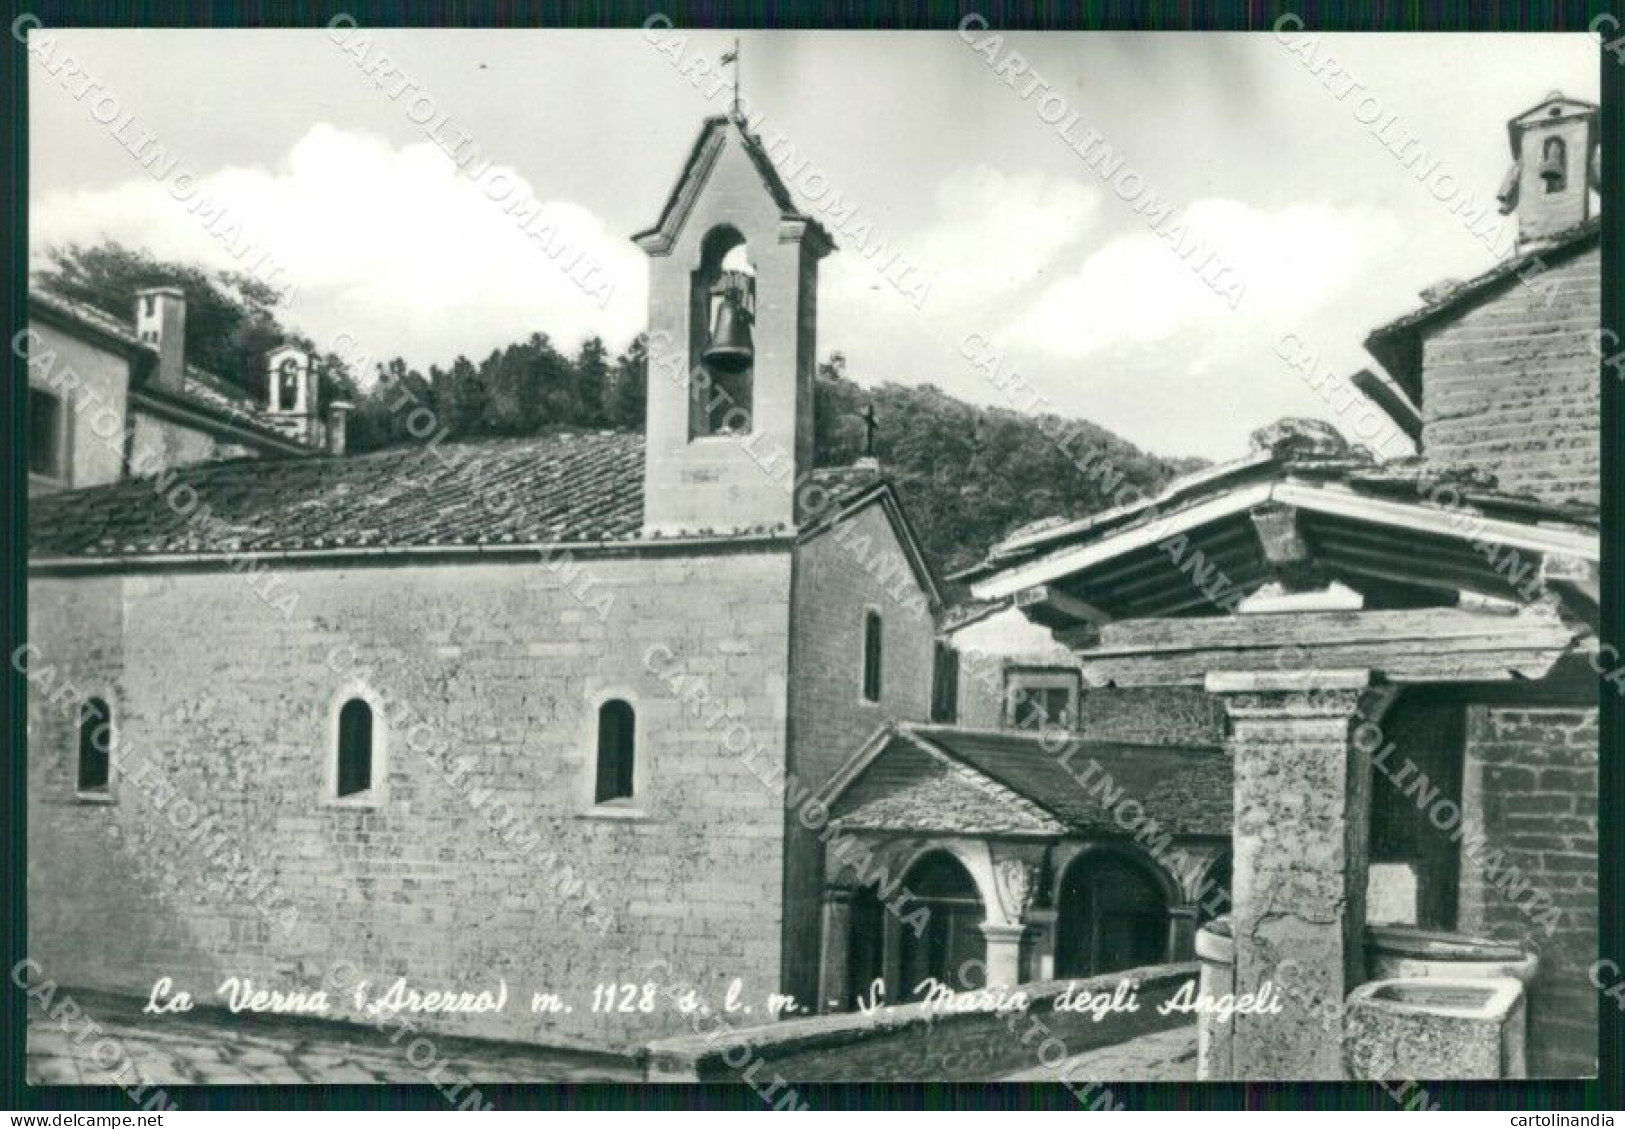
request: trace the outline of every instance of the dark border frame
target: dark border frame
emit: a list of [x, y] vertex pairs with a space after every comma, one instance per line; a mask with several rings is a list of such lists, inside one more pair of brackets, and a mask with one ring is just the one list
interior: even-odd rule
[[[1122, 5], [1094, 0], [1074, 6], [1006, 2], [905, 3], [900, 0], [813, 4], [608, 0], [494, 4], [409, 2], [294, 3], [25, 0], [15, 10], [34, 12], [46, 26], [318, 27], [342, 10], [366, 26], [502, 26], [633, 27], [662, 10], [682, 26], [949, 30], [974, 9], [997, 30], [1222, 30], [1266, 33], [1279, 15], [1296, 11], [1312, 31], [1586, 31], [1604, 4], [1542, 0], [1494, 7], [1453, 0], [1422, 5], [1192, 0]], [[1625, 1011], [1602, 1000], [1598, 1081], [1427, 1084], [1442, 1108], [1556, 1110], [1625, 1109]], [[1377, 1084], [1344, 1083], [1113, 1083], [1114, 1096], [1132, 1109], [1396, 1109], [1398, 1104]], [[27, 60], [7, 29], [0, 95], [0, 145], [5, 153], [6, 263], [4, 298], [7, 342], [27, 322]], [[796, 1084], [814, 1108], [1083, 1109], [1059, 1084], [906, 1084]], [[0, 617], [6, 656], [25, 639], [26, 468], [21, 440], [26, 379], [22, 361], [7, 351], [11, 379], [1, 400], [0, 539], [6, 582]], [[7, 661], [0, 719], [6, 719], [5, 826], [0, 871], [5, 877], [5, 968], [22, 957], [26, 940], [26, 699], [24, 679]], [[482, 1085], [483, 1094], [500, 1108], [761, 1108], [759, 1098], [744, 1085]], [[170, 1087], [184, 1109], [445, 1108], [431, 1085], [324, 1086]], [[1598, 51], [1602, 78], [1603, 200], [1623, 203], [1603, 211], [1603, 324], [1625, 327], [1618, 268], [1625, 196], [1620, 192], [1625, 123], [1621, 119], [1625, 58]], [[8, 983], [0, 993], [0, 1046], [5, 1072], [0, 1099], [8, 1109], [136, 1109], [113, 1087], [28, 1087], [23, 1080], [27, 998]], [[1620, 387], [1599, 362], [1602, 385], [1603, 638], [1623, 639], [1617, 533], [1622, 529]], [[1600, 843], [1616, 843], [1625, 783], [1622, 701], [1604, 688], [1601, 707]], [[1619, 908], [1625, 895], [1620, 851], [1600, 851], [1600, 882], [1602, 951], [1624, 962]]]

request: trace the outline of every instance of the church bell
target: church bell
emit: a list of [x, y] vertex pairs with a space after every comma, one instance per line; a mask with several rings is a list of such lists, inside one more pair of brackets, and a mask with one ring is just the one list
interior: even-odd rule
[[710, 339], [702, 354], [702, 359], [707, 366], [725, 373], [740, 373], [753, 364], [754, 351], [750, 325], [751, 315], [736, 292], [726, 291], [722, 296]]
[[1538, 171], [1541, 178], [1550, 186], [1560, 185], [1566, 175], [1565, 161], [1566, 155], [1564, 148], [1560, 142], [1556, 144], [1547, 143]]

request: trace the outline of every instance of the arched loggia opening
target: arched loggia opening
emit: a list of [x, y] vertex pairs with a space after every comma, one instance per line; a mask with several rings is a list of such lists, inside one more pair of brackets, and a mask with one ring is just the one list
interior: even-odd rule
[[1146, 867], [1118, 855], [1084, 855], [1072, 863], [1063, 874], [1057, 902], [1056, 975], [1061, 978], [1089, 976], [1168, 960], [1169, 902], [1164, 886]]
[[916, 1000], [923, 995], [921, 984], [933, 979], [957, 991], [985, 986], [986, 943], [980, 928], [985, 918], [985, 907], [973, 877], [957, 859], [944, 852], [932, 852], [912, 865], [903, 879], [903, 886], [927, 912], [927, 920], [918, 935], [906, 924], [901, 930], [899, 998]]

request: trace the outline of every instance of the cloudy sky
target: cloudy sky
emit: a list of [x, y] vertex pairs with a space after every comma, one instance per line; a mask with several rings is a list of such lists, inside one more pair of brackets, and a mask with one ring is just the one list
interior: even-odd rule
[[[995, 378], [1160, 453], [1225, 458], [1245, 453], [1248, 432], [1283, 415], [1337, 415], [1276, 352], [1288, 332], [1342, 373], [1371, 363], [1358, 345], [1371, 327], [1412, 307], [1421, 286], [1482, 271], [1498, 257], [1487, 231], [1451, 211], [1463, 192], [1490, 203], [1509, 164], [1505, 121], [1552, 90], [1597, 99], [1597, 49], [1587, 36], [1333, 36], [1090, 34], [975, 36], [980, 52], [956, 33], [743, 33], [744, 89], [769, 141], [782, 133], [806, 166], [789, 179], [845, 249], [825, 262], [820, 303], [820, 354], [843, 350], [856, 380], [932, 383], [974, 402], [1010, 404]], [[619, 349], [645, 324], [645, 260], [626, 237], [652, 224], [704, 117], [725, 110], [727, 96], [703, 73], [733, 41], [722, 33], [562, 32], [408, 31], [328, 32], [84, 31], [54, 33], [98, 86], [88, 92], [38, 58], [31, 64], [32, 248], [107, 237], [206, 265], [275, 267], [298, 285], [287, 319], [324, 345], [344, 334], [351, 353], [443, 364], [542, 330], [568, 346], [595, 332]], [[582, 256], [573, 272], [549, 257], [489, 195], [531, 196]], [[1125, 162], [1109, 183], [1057, 134], [1077, 140], [1093, 129]], [[1373, 135], [1392, 119], [1386, 138], [1426, 151], [1427, 179]], [[1011, 88], [995, 71], [1014, 50], [1028, 69]], [[190, 206], [206, 195], [217, 210], [214, 235]], [[157, 179], [132, 154], [164, 149]], [[479, 158], [461, 175], [444, 148]], [[1144, 194], [1172, 205], [1159, 223]]]

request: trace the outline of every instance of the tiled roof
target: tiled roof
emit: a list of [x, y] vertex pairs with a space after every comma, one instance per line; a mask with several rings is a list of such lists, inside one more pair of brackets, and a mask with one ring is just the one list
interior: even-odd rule
[[[840, 815], [842, 826], [988, 834], [987, 817], [998, 808], [995, 789], [1015, 794], [1046, 815], [1059, 829], [1121, 834], [1131, 831], [1118, 820], [1121, 805], [1133, 799], [1159, 827], [1175, 835], [1229, 835], [1232, 821], [1232, 765], [1229, 757], [1217, 747], [1149, 745], [1089, 741], [1086, 733], [1067, 740], [1043, 739], [1032, 733], [903, 724], [841, 792], [864, 796], [863, 803]], [[977, 773], [990, 784], [985, 805], [963, 803], [964, 790], [949, 792], [943, 783], [917, 774], [895, 774], [895, 786], [874, 786], [873, 779], [888, 779], [885, 759], [915, 756], [914, 749], [936, 753], [942, 760]], [[1038, 831], [1040, 826], [1005, 829]], [[1005, 822], [1014, 817], [1006, 805]]]
[[[630, 542], [642, 536], [644, 437], [630, 432], [561, 432], [522, 438], [392, 448], [360, 455], [272, 461], [234, 460], [103, 487], [38, 496], [30, 501], [30, 550], [37, 557], [135, 556], [174, 553], [207, 554], [322, 549]], [[841, 468], [814, 473], [843, 504], [877, 483], [878, 479]], [[168, 503], [183, 485], [193, 491], [210, 517], [184, 516]], [[773, 532], [756, 527], [708, 531], [718, 536]]]
[[138, 338], [131, 326], [99, 309], [33, 286], [29, 291], [30, 304], [97, 332], [133, 349], [149, 350], [149, 346]]
[[[176, 389], [160, 386], [149, 380], [133, 384], [136, 399], [147, 397], [181, 403], [205, 415], [261, 435], [280, 450], [309, 446], [279, 430], [267, 408], [258, 398], [207, 371], [188, 364], [182, 388]], [[130, 324], [99, 309], [34, 286], [29, 291], [29, 303], [34, 310], [74, 323], [84, 329], [149, 358], [155, 357], [152, 347], [138, 337]]]
[[1555, 503], [1498, 489], [1493, 474], [1472, 468], [1444, 467], [1419, 455], [1378, 463], [1356, 452], [1341, 456], [1264, 452], [1179, 478], [1156, 496], [1045, 529], [1020, 531], [991, 547], [983, 561], [949, 578], [974, 581], [1067, 548], [1087, 544], [1123, 531], [1165, 519], [1208, 500], [1256, 483], [1290, 480], [1319, 484], [1334, 484], [1358, 496], [1425, 503], [1446, 495], [1460, 514], [1596, 528], [1600, 520], [1599, 506], [1576, 499]]

